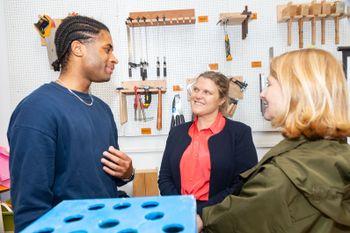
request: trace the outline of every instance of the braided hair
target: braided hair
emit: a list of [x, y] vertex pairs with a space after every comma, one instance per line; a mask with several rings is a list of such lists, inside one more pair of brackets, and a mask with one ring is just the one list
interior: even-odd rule
[[86, 42], [90, 39], [95, 35], [99, 34], [101, 30], [105, 30], [109, 32], [109, 30], [106, 25], [94, 19], [84, 16], [76, 15], [66, 17], [59, 26], [55, 34], [55, 41], [56, 51], [58, 59], [52, 63], [52, 65], [55, 71], [60, 71], [60, 69], [64, 70], [67, 64], [69, 56], [71, 52], [71, 43], [76, 40], [82, 42]]

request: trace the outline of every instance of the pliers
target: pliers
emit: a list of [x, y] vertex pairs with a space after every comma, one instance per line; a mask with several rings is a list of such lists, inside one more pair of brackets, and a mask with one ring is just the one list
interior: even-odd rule
[[172, 128], [176, 126], [184, 123], [185, 121], [185, 119], [182, 113], [182, 109], [181, 98], [179, 94], [176, 94], [173, 99], [172, 106], [172, 111], [171, 128]]

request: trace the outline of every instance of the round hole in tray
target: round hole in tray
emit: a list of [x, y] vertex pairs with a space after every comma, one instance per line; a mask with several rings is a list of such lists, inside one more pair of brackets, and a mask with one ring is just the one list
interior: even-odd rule
[[164, 214], [163, 212], [153, 212], [149, 213], [146, 215], [145, 216], [146, 219], [149, 220], [157, 220], [163, 218]]
[[47, 228], [44, 228], [34, 232], [35, 233], [49, 233], [54, 232], [54, 228], [49, 227], [45, 227]]
[[64, 220], [65, 223], [70, 223], [74, 222], [79, 221], [82, 219], [83, 219], [83, 215], [77, 214], [78, 215], [74, 215], [66, 217]]
[[132, 205], [131, 204], [127, 202], [123, 202], [125, 203], [119, 203], [113, 206], [113, 209], [120, 210], [128, 208]]
[[158, 206], [160, 204], [158, 202], [154, 201], [150, 201], [146, 202], [141, 205], [143, 209], [144, 208], [153, 208]]
[[106, 206], [103, 204], [95, 204], [90, 206], [89, 205], [88, 210], [98, 210], [103, 208]]
[[185, 229], [184, 228], [181, 224], [169, 224], [165, 226], [161, 229], [165, 232], [168, 233], [176, 233], [181, 232]]
[[71, 233], [89, 233], [87, 231], [83, 230], [77, 230], [70, 232]]
[[128, 229], [124, 229], [118, 232], [119, 233], [137, 233], [139, 232], [135, 229], [131, 228], [126, 228]]
[[103, 221], [102, 220], [99, 224], [99, 227], [102, 228], [111, 228], [117, 226], [120, 222], [116, 219], [108, 219]]

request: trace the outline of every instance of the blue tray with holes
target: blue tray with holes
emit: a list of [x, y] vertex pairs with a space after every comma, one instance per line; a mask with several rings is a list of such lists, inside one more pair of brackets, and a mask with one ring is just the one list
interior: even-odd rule
[[107, 232], [120, 233], [175, 233], [179, 232], [184, 233], [193, 233], [197, 232], [196, 223], [196, 203], [193, 196], [157, 196], [155, 197], [121, 198], [107, 199], [93, 199], [73, 200], [63, 201], [22, 231], [24, 233], [87, 233]]

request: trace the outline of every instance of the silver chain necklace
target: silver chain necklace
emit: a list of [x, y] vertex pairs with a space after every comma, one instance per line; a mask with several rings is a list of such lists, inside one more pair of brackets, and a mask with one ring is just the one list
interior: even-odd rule
[[61, 85], [61, 86], [65, 88], [72, 94], [77, 98], [83, 103], [88, 106], [92, 106], [94, 102], [94, 100], [89, 90], [89, 93], [88, 93], [91, 100], [90, 103], [85, 102], [84, 100], [73, 91], [70, 89], [64, 86], [64, 85], [60, 79], [57, 79], [56, 82], [57, 83]]

